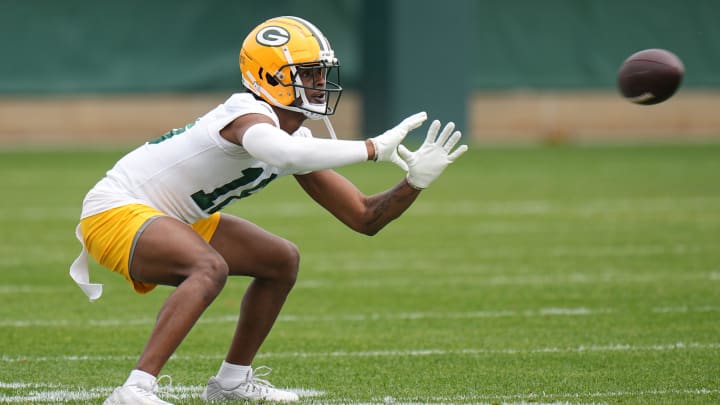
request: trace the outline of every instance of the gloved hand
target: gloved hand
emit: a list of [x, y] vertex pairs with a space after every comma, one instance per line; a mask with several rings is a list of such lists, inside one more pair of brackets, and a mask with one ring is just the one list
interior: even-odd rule
[[451, 122], [446, 125], [438, 137], [438, 133], [441, 123], [436, 119], [429, 127], [426, 138], [424, 142], [419, 149], [414, 152], [409, 151], [405, 146], [400, 145], [398, 149], [399, 156], [407, 163], [408, 168], [407, 180], [410, 185], [417, 189], [423, 189], [428, 187], [444, 170], [447, 166], [460, 156], [468, 149], [467, 145], [462, 145], [457, 148], [451, 153], [451, 151], [461, 138], [461, 133], [458, 131], [453, 132], [455, 125]]
[[408, 167], [404, 160], [399, 157], [397, 150], [398, 146], [404, 139], [410, 131], [420, 126], [427, 118], [426, 112], [419, 112], [405, 119], [399, 124], [393, 128], [386, 131], [380, 135], [369, 139], [374, 144], [375, 154], [375, 161], [388, 161], [394, 163], [407, 172]]

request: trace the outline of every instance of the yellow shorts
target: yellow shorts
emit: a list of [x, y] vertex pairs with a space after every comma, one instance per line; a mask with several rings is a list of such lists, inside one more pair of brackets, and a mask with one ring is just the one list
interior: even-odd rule
[[[167, 215], [162, 212], [148, 206], [140, 204], [131, 204], [108, 210], [80, 220], [80, 226], [85, 246], [90, 254], [98, 263], [111, 270], [120, 274], [129, 282], [130, 282], [137, 293], [146, 293], [154, 289], [157, 285], [133, 280], [129, 271], [129, 266], [137, 238], [145, 227], [149, 224], [151, 219]], [[215, 213], [209, 217], [190, 225], [205, 241], [209, 242], [217, 228], [220, 218], [220, 213]]]

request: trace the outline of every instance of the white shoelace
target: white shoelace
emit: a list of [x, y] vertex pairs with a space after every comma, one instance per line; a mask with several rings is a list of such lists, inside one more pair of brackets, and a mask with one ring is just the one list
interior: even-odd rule
[[[157, 396], [157, 394], [162, 394], [163, 397], [168, 397], [174, 399], [180, 399], [171, 393], [172, 389], [172, 378], [168, 375], [160, 375], [151, 387], [151, 392]], [[161, 387], [160, 384], [163, 381], [167, 381], [167, 383]]]
[[264, 379], [257, 377], [265, 377], [269, 375], [272, 371], [271, 367], [263, 366], [259, 366], [253, 370], [251, 369], [248, 373], [248, 377], [246, 382], [245, 382], [248, 386], [245, 391], [252, 390], [252, 392], [260, 392], [262, 395], [276, 388], [270, 382]]

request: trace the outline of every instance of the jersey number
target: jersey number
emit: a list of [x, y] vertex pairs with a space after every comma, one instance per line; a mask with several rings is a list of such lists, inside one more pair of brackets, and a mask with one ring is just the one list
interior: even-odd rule
[[148, 141], [149, 144], [156, 144], [160, 143], [177, 135], [181, 134], [185, 132], [194, 126], [197, 121], [186, 125], [185, 127], [173, 129], [166, 133], [152, 140]]
[[201, 190], [191, 195], [194, 202], [203, 210], [211, 214], [220, 210], [234, 200], [246, 197], [263, 188], [278, 176], [273, 174], [259, 182], [256, 186], [243, 190], [238, 195], [232, 195], [215, 204], [216, 199], [237, 189], [253, 182], [263, 174], [264, 169], [251, 167], [242, 171], [243, 176], [217, 188], [211, 192], [207, 193]]

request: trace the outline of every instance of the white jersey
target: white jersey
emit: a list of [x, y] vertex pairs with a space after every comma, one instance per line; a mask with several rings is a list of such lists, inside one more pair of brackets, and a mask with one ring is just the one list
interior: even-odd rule
[[[248, 196], [258, 191], [277, 177], [294, 173], [281, 170], [250, 156], [243, 147], [228, 141], [220, 136], [220, 130], [238, 117], [246, 114], [257, 113], [269, 116], [278, 127], [278, 117], [269, 105], [256, 99], [249, 93], [239, 93], [231, 96], [228, 100], [186, 127], [174, 130], [157, 139], [148, 142], [124, 156], [89, 192], [85, 198], [81, 216], [83, 218], [120, 206], [135, 203], [146, 204], [187, 223], [193, 223], [219, 210], [235, 200]], [[311, 130], [302, 126], [291, 136], [312, 137]]]

